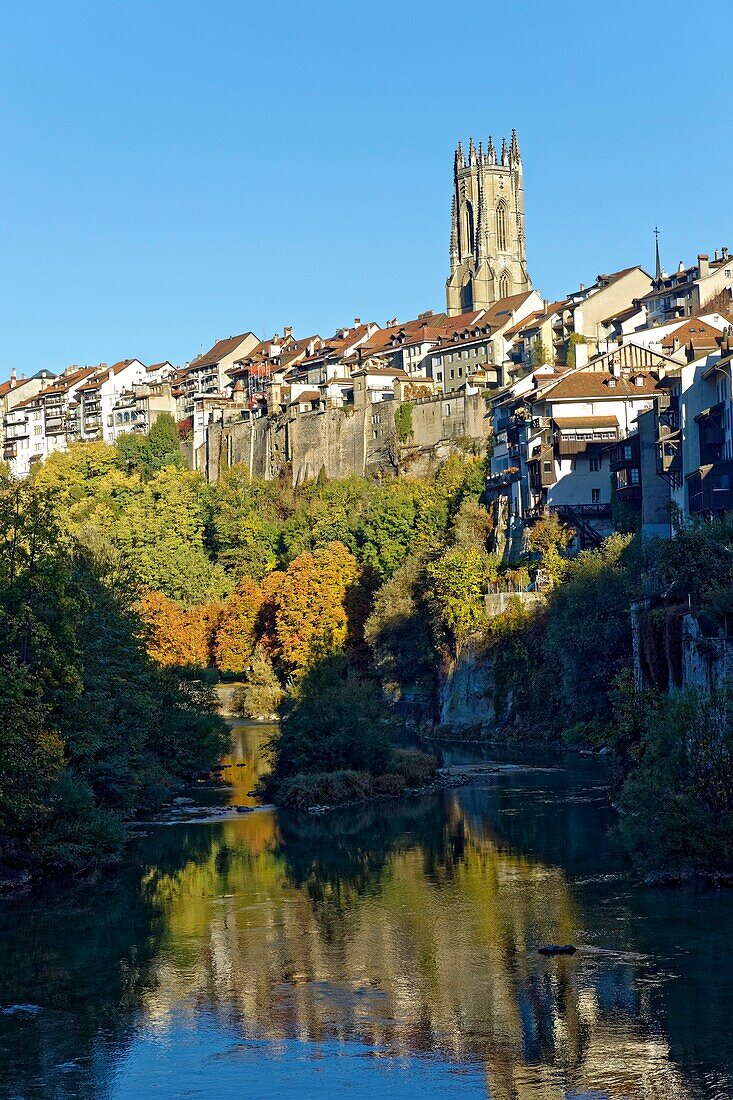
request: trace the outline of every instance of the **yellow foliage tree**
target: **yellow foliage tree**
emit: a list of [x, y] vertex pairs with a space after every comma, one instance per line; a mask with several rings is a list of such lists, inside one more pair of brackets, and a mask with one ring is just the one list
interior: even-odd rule
[[223, 601], [218, 621], [214, 643], [214, 657], [217, 668], [222, 672], [239, 673], [243, 671], [249, 666], [257, 640], [256, 631], [258, 616], [263, 600], [263, 592], [259, 585], [249, 578], [244, 578], [232, 594]]
[[276, 661], [290, 674], [299, 675], [319, 659], [342, 648], [348, 636], [350, 624], [348, 610], [349, 597], [358, 579], [359, 571], [356, 559], [341, 542], [331, 542], [325, 547], [300, 554], [283, 573], [270, 574], [263, 586], [266, 600], [264, 611], [266, 644]]
[[147, 631], [147, 646], [150, 656], [160, 664], [168, 666], [189, 666], [208, 667], [211, 663], [213, 642], [221, 611], [221, 605], [215, 602], [200, 604], [189, 610], [185, 610], [160, 592], [150, 591], [143, 596], [138, 604], [139, 613]]

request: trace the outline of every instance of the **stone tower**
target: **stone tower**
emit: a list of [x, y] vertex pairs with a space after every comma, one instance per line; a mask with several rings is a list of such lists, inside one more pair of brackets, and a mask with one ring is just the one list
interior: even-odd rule
[[477, 150], [471, 138], [467, 157], [460, 141], [454, 158], [454, 186], [450, 251], [450, 274], [446, 284], [447, 313], [451, 315], [489, 307], [499, 299], [532, 289], [526, 265], [522, 165], [516, 130], [513, 130], [510, 144], [503, 138], [501, 153], [497, 153], [491, 136], [485, 152], [480, 142]]

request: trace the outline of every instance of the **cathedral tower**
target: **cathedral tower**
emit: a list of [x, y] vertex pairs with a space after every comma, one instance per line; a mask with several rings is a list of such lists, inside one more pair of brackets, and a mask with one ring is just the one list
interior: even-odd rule
[[467, 157], [460, 141], [454, 159], [454, 186], [450, 251], [450, 274], [446, 284], [447, 311], [449, 315], [488, 307], [501, 298], [530, 290], [531, 282], [527, 271], [525, 245], [522, 162], [516, 132], [512, 131], [511, 143], [503, 141], [499, 155], [490, 136], [485, 152], [480, 142], [477, 150], [471, 138]]

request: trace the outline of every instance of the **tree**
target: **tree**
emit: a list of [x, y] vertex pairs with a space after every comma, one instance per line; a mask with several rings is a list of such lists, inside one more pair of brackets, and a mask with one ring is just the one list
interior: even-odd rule
[[277, 781], [299, 773], [327, 772], [342, 769], [362, 770], [377, 774], [384, 770], [390, 756], [389, 730], [388, 719], [379, 687], [372, 681], [354, 674], [343, 654], [330, 654], [309, 668], [289, 695], [283, 707], [281, 729], [272, 742], [273, 778]]
[[528, 542], [530, 549], [539, 554], [542, 567], [551, 580], [556, 583], [561, 580], [567, 564], [563, 555], [567, 550], [574, 537], [574, 530], [562, 524], [554, 512], [537, 521], [528, 531]]
[[220, 604], [205, 602], [187, 610], [158, 591], [149, 591], [139, 601], [138, 608], [141, 618], [147, 629], [147, 646], [150, 656], [162, 666], [191, 666], [205, 668], [211, 665], [215, 634], [218, 628], [222, 609]]
[[276, 714], [283, 698], [283, 691], [272, 664], [263, 647], [259, 644], [255, 649], [249, 668], [245, 671], [245, 686], [237, 691], [235, 698], [235, 709], [237, 713], [252, 718], [268, 717]]
[[436, 654], [430, 612], [425, 596], [427, 586], [424, 561], [410, 556], [376, 594], [372, 611], [365, 625], [365, 637], [371, 652], [373, 666], [392, 695], [397, 688], [424, 683], [434, 690], [436, 674]]
[[233, 593], [223, 601], [219, 615], [213, 647], [215, 663], [220, 672], [231, 673], [242, 673], [250, 663], [256, 645], [258, 616], [263, 600], [261, 587], [249, 578], [243, 578]]
[[569, 370], [575, 367], [576, 359], [575, 349], [578, 344], [587, 344], [587, 339], [582, 333], [572, 333], [568, 339], [566, 355], [566, 365]]
[[348, 598], [350, 591], [357, 583], [359, 573], [356, 560], [343, 544], [335, 542], [323, 548], [299, 555], [286, 570], [265, 586], [265, 601], [268, 606], [263, 608], [266, 634], [265, 643], [285, 673], [299, 675], [321, 658], [343, 649], [349, 633]]
[[456, 547], [427, 565], [428, 595], [435, 619], [441, 632], [451, 641], [456, 650], [476, 631], [485, 619], [485, 598], [488, 581], [497, 577], [499, 561], [498, 557], [475, 548], [465, 548]]
[[554, 354], [548, 350], [541, 337], [537, 336], [532, 343], [531, 348], [531, 365], [534, 370], [545, 364], [552, 365], [554, 362]]

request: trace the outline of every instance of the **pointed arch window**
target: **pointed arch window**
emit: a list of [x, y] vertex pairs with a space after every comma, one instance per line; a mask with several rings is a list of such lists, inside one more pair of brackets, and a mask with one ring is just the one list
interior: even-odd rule
[[506, 204], [503, 200], [499, 202], [496, 211], [496, 226], [497, 246], [499, 251], [507, 251], [507, 211]]
[[511, 288], [511, 281], [509, 273], [505, 270], [499, 276], [498, 286], [499, 298], [502, 299], [509, 296]]

